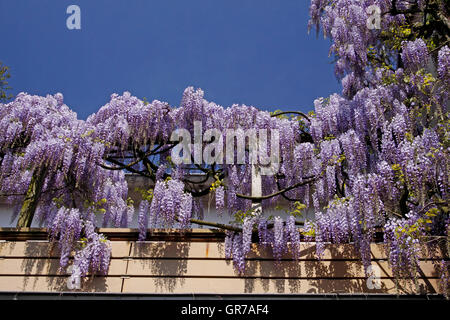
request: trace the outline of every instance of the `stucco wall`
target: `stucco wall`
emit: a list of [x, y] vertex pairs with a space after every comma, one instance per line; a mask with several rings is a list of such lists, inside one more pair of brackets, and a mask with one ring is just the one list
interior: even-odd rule
[[[370, 288], [357, 254], [351, 245], [327, 245], [323, 259], [319, 261], [316, 256], [314, 243], [303, 243], [300, 258], [297, 262], [287, 255], [279, 262], [274, 261], [270, 252], [259, 244], [254, 244], [243, 275], [236, 275], [231, 261], [225, 260], [223, 242], [215, 231], [208, 240], [209, 230], [192, 230], [190, 234], [179, 239], [184, 241], [166, 241], [160, 240], [141, 243], [134, 241], [112, 241], [112, 258], [108, 276], [98, 276], [84, 280], [81, 291], [94, 292], [141, 293], [215, 293], [219, 294], [262, 293], [381, 293], [398, 294], [417, 293], [416, 288], [413, 284], [396, 286], [383, 249], [382, 244], [373, 244], [371, 248], [374, 268], [380, 270], [380, 289]], [[24, 291], [57, 292], [70, 291], [67, 287], [68, 275], [59, 272], [58, 267], [59, 261], [58, 250], [45, 240], [31, 240], [23, 241], [1, 240], [0, 245], [0, 291]], [[423, 257], [420, 263], [419, 293], [438, 293], [439, 278], [432, 261]]]

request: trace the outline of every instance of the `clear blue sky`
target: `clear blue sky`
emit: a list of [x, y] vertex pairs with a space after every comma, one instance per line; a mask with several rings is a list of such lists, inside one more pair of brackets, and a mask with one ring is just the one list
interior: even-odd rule
[[[340, 91], [340, 86], [334, 75], [331, 60], [328, 56], [329, 42], [313, 32], [307, 34], [308, 0], [124, 0], [120, 1], [104, 0], [67, 1], [63, 0], [0, 0], [0, 60], [11, 67], [13, 94], [23, 91], [33, 94], [64, 93], [66, 103], [83, 119], [109, 101], [110, 93], [128, 91], [140, 98], [157, 99], [178, 106], [185, 86], [202, 87], [207, 99], [227, 107], [236, 102], [271, 110], [284, 109], [312, 110], [313, 99]], [[66, 9], [72, 3], [81, 7], [81, 30], [68, 30], [66, 26]]]

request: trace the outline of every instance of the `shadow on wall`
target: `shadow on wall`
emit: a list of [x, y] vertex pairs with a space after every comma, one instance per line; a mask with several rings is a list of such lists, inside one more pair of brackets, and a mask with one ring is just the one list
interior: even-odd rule
[[[90, 292], [107, 292], [138, 291], [150, 293], [192, 293], [199, 292], [221, 293], [330, 293], [386, 293], [393, 294], [416, 293], [436, 293], [438, 275], [435, 263], [440, 261], [438, 253], [434, 257], [430, 251], [425, 257], [431, 257], [432, 261], [421, 260], [418, 283], [407, 279], [399, 283], [395, 282], [384, 254], [373, 246], [373, 266], [378, 266], [381, 280], [378, 288], [369, 288], [362, 264], [352, 245], [326, 245], [322, 261], [316, 258], [316, 246], [312, 243], [303, 243], [299, 259], [294, 261], [289, 254], [284, 255], [280, 261], [273, 260], [272, 249], [254, 244], [246, 262], [246, 271], [240, 275], [235, 272], [232, 260], [225, 260], [223, 244], [214, 242], [133, 242], [127, 244], [128, 249], [114, 257], [114, 265], [109, 276], [98, 276], [85, 278], [79, 291]], [[68, 274], [59, 270], [59, 248], [46, 241], [13, 242], [9, 241], [0, 243], [0, 277], [0, 290], [19, 291], [70, 291], [67, 286]]]
[[[245, 293], [252, 293], [256, 290], [255, 285], [258, 284], [264, 292], [271, 292], [271, 284], [274, 288], [276, 293], [317, 293], [362, 292], [361, 284], [357, 281], [351, 281], [361, 276], [361, 274], [355, 266], [355, 261], [344, 261], [341, 256], [337, 258], [341, 260], [333, 261], [334, 257], [325, 261], [318, 261], [315, 256], [316, 246], [307, 244], [302, 249], [298, 260], [293, 260], [292, 256], [286, 253], [280, 261], [266, 258], [272, 256], [270, 248], [265, 248], [259, 251], [253, 251], [255, 257], [248, 260], [246, 264], [246, 270], [243, 276], [245, 279]], [[379, 291], [383, 293], [383, 288]]]
[[[68, 281], [68, 273], [60, 269], [59, 262], [60, 252], [57, 244], [46, 241], [33, 242], [29, 241], [24, 243], [24, 258], [21, 265], [21, 270], [24, 275], [22, 286], [22, 290], [29, 291], [70, 291], [67, 285]], [[76, 291], [84, 291], [107, 292], [108, 288], [106, 281], [106, 277], [101, 276], [83, 278], [81, 285], [81, 289]], [[73, 252], [70, 259], [73, 260]]]
[[[146, 242], [134, 242], [132, 256], [134, 257], [138, 256], [141, 257], [139, 266], [148, 276], [155, 276], [155, 285], [158, 292], [172, 292], [178, 287], [183, 287], [185, 280], [182, 276], [186, 274], [189, 253], [190, 243], [182, 242], [170, 242], [162, 243], [158, 246], [150, 245]], [[172, 275], [178, 275], [175, 277]]]

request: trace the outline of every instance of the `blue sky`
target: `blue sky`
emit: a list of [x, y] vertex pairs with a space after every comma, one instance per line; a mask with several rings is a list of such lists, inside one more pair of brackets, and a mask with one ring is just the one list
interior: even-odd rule
[[[11, 67], [13, 94], [23, 91], [33, 94], [63, 93], [67, 104], [83, 119], [108, 102], [111, 93], [127, 91], [138, 97], [166, 101], [175, 106], [179, 104], [183, 90], [188, 86], [200, 87], [204, 90], [206, 99], [224, 106], [241, 103], [269, 110], [277, 109], [311, 111], [314, 99], [340, 91], [340, 86], [334, 75], [331, 60], [328, 56], [329, 42], [313, 32], [307, 34], [308, 10], [309, 0], [124, 0], [120, 1], [104, 0], [67, 1], [63, 0], [0, 0], [0, 61]], [[68, 30], [66, 26], [67, 8], [71, 3], [81, 7], [81, 30]]]

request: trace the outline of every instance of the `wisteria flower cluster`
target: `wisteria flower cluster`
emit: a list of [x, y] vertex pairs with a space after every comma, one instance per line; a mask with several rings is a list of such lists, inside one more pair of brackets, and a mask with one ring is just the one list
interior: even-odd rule
[[276, 216], [271, 223], [266, 217], [248, 217], [244, 219], [243, 228], [241, 233], [237, 232], [227, 232], [225, 240], [225, 258], [232, 259], [237, 271], [241, 274], [245, 272], [245, 259], [251, 251], [253, 235], [257, 233], [259, 243], [271, 249], [274, 256], [278, 261], [282, 259], [284, 254], [290, 253], [296, 259], [300, 257], [300, 231], [293, 216], [289, 216], [285, 222], [280, 216]]
[[178, 221], [181, 228], [185, 228], [190, 224], [190, 220], [193, 210], [193, 199], [191, 194], [184, 192], [184, 184], [181, 180], [170, 179], [166, 181], [158, 180], [154, 188], [153, 195], [153, 199], [150, 205], [147, 200], [143, 200], [140, 205], [138, 217], [140, 234], [140, 240], [145, 239], [148, 228], [154, 228], [162, 225], [171, 226]]
[[[397, 277], [415, 277], [419, 254], [416, 249], [428, 236], [443, 240], [448, 234], [449, 169], [450, 165], [448, 104], [450, 51], [439, 30], [428, 31], [433, 25], [426, 22], [421, 26], [417, 18], [427, 7], [423, 1], [353, 0], [311, 0], [310, 27], [314, 26], [332, 41], [330, 51], [336, 59], [335, 72], [342, 79], [343, 93], [314, 100], [314, 111], [307, 115], [301, 112], [273, 113], [244, 105], [221, 106], [206, 100], [202, 90], [191, 87], [185, 88], [178, 108], [157, 100], [150, 102], [127, 93], [111, 95], [111, 100], [83, 122], [65, 105], [62, 93], [43, 97], [21, 93], [11, 102], [0, 106], [0, 194], [19, 206], [19, 221], [28, 214], [48, 229], [52, 240], [58, 241], [61, 252], [60, 267], [67, 268], [70, 254], [82, 242], [85, 246], [75, 254], [76, 273], [106, 272], [110, 253], [107, 240], [94, 231], [97, 226], [127, 227], [134, 214], [134, 205], [129, 197], [125, 173], [140, 175], [152, 181], [153, 187], [138, 205], [139, 240], [146, 240], [148, 228], [174, 227], [189, 228], [193, 217], [202, 217], [202, 197], [214, 194], [216, 208], [231, 215], [251, 209], [254, 202], [260, 203], [263, 211], [274, 206], [280, 199], [302, 203], [306, 209], [315, 213], [315, 221], [305, 222], [303, 234], [305, 241], [317, 241], [317, 255], [322, 255], [325, 243], [352, 243], [360, 254], [366, 270], [370, 264], [370, 245], [377, 231], [382, 229], [390, 263]], [[180, 144], [170, 138], [176, 129], [186, 129], [193, 137], [217, 130], [227, 139], [230, 129], [261, 130], [279, 134], [279, 162], [275, 174], [261, 177], [263, 196], [252, 196], [252, 178], [255, 169], [245, 148], [245, 163], [175, 164], [170, 152]], [[289, 253], [298, 258], [301, 237], [294, 217], [267, 220], [258, 215], [243, 219], [227, 233], [225, 244], [226, 258], [232, 258], [237, 271], [243, 272], [252, 241], [257, 238], [262, 245], [272, 249], [274, 257], [278, 260]], [[382, 14], [379, 29], [368, 28], [367, 23], [372, 5], [378, 6]], [[185, 156], [194, 158], [198, 155], [195, 147]], [[271, 140], [266, 142], [267, 152], [273, 147]], [[201, 140], [200, 145], [204, 148], [210, 141]], [[440, 278], [448, 280], [448, 273], [443, 272]]]

